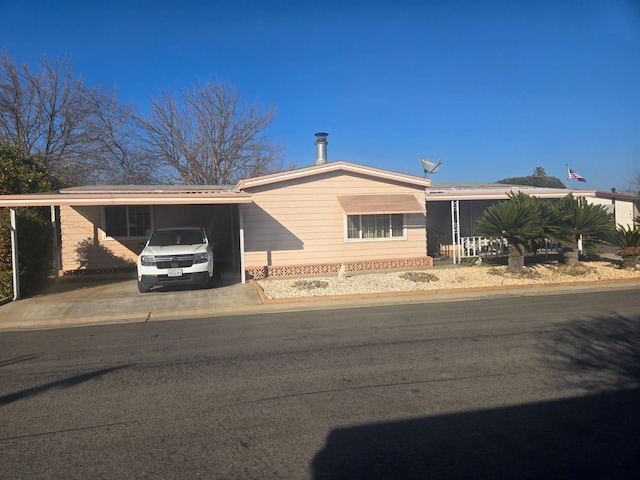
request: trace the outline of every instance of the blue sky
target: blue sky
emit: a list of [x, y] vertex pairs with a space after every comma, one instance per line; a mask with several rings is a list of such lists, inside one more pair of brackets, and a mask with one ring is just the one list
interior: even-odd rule
[[[278, 114], [268, 133], [286, 148], [286, 162], [308, 167], [315, 159], [314, 132], [329, 132], [328, 157], [421, 176], [420, 157], [444, 160], [439, 172], [431, 177], [434, 183], [492, 182], [502, 178], [528, 175], [539, 165], [571, 187], [603, 190], [627, 188], [631, 174], [640, 169], [640, 2], [635, 0], [477, 1], [353, 1], [347, 0], [301, 1], [220, 0], [204, 1], [62, 1], [0, 0], [0, 45], [14, 60], [34, 63], [43, 52], [54, 58], [64, 53], [74, 60], [76, 73], [93, 85], [116, 86], [120, 102], [136, 104], [139, 113], [147, 111], [150, 97], [217, 77], [237, 86], [246, 100], [276, 107]], [[587, 184], [566, 180], [566, 163], [587, 179]]]

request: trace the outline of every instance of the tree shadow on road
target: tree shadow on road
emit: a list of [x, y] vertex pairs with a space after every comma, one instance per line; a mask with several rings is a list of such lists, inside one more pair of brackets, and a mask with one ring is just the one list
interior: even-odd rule
[[590, 391], [614, 390], [640, 387], [640, 315], [626, 316], [613, 313], [607, 316], [575, 320], [566, 323], [560, 330], [547, 334], [540, 348], [542, 359], [547, 365], [551, 365], [557, 374], [555, 380]]
[[5, 395], [0, 397], [0, 406], [7, 405], [17, 401], [37, 395], [56, 388], [69, 388], [118, 370], [130, 367], [132, 365], [122, 365], [122, 366], [107, 368], [67, 378], [53, 382]]
[[578, 479], [591, 478], [640, 479], [640, 327], [640, 315], [629, 317], [613, 314], [608, 316], [566, 322], [561, 329], [543, 334], [540, 349], [542, 361], [556, 373], [554, 380], [567, 382], [565, 386], [582, 389], [586, 395], [574, 398], [469, 412], [334, 429], [327, 435], [325, 447], [316, 454], [310, 465], [315, 479], [394, 479], [399, 478], [496, 479]]

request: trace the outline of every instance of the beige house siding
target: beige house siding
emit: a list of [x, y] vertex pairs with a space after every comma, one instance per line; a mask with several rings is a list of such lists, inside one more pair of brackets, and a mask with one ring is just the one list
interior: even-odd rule
[[79, 207], [61, 206], [60, 210], [61, 234], [61, 270], [66, 272], [82, 270], [92, 271], [97, 270], [130, 269], [134, 267], [136, 262], [139, 238], [117, 239], [106, 238], [103, 228], [103, 206], [87, 206]]
[[[113, 238], [107, 237], [104, 228], [104, 206], [60, 206], [61, 239], [61, 270], [65, 272], [106, 270], [131, 269], [135, 266], [141, 243], [146, 241], [147, 237]], [[232, 261], [229, 257], [234, 247], [233, 231], [228, 226], [233, 213], [233, 205], [224, 204], [220, 205], [163, 205], [151, 206], [151, 228], [177, 226], [203, 226], [215, 250], [221, 250], [224, 254], [217, 257], [219, 261]]]
[[593, 204], [605, 206], [614, 216], [615, 221], [617, 225], [621, 225], [628, 228], [634, 228], [635, 224], [634, 220], [639, 214], [638, 210], [633, 200], [626, 200], [606, 198], [589, 198], [588, 201]]
[[244, 209], [245, 243], [245, 264], [248, 268], [278, 265], [296, 265], [377, 260], [381, 259], [426, 257], [425, 214], [411, 213], [405, 215], [406, 229], [406, 238], [383, 240], [346, 240], [346, 215], [337, 197], [343, 195], [375, 195], [412, 194], [420, 205], [424, 205], [424, 187], [391, 182], [351, 173], [331, 172], [310, 177], [247, 189], [252, 195], [253, 203]]

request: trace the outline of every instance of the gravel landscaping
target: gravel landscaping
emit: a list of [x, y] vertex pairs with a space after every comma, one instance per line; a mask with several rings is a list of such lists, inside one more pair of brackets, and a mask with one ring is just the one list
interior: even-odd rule
[[581, 262], [578, 267], [572, 268], [553, 262], [526, 267], [521, 274], [514, 275], [506, 272], [506, 266], [495, 266], [487, 264], [434, 267], [409, 271], [401, 271], [347, 275], [341, 279], [338, 275], [308, 278], [269, 278], [256, 281], [268, 299], [274, 299], [363, 294], [377, 294], [389, 292], [400, 292], [442, 290], [463, 288], [496, 287], [517, 285], [522, 286], [529, 285], [623, 280], [628, 279], [640, 279], [640, 269], [623, 269], [616, 262], [608, 261]]

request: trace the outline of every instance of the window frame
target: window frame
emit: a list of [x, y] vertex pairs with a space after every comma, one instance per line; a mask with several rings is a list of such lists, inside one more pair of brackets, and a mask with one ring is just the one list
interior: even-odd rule
[[[344, 238], [345, 242], [353, 243], [366, 242], [402, 241], [407, 239], [407, 214], [387, 213], [382, 213], [378, 214], [344, 214]], [[362, 217], [378, 217], [381, 216], [385, 216], [389, 218], [389, 236], [382, 237], [362, 238]], [[358, 217], [358, 237], [352, 238], [349, 237], [349, 217]], [[402, 235], [398, 236], [393, 236], [394, 225], [393, 220], [393, 215], [398, 215], [402, 216]]]
[[[154, 229], [153, 214], [153, 206], [149, 205], [109, 205], [102, 207], [102, 216], [103, 240], [129, 239], [136, 240], [147, 239], [150, 233]], [[107, 208], [125, 208], [126, 216], [127, 235], [122, 235], [114, 236], [108, 235], [107, 220]], [[142, 235], [130, 235], [130, 224], [129, 220], [130, 212], [130, 208], [147, 208], [149, 216], [149, 233]]]

